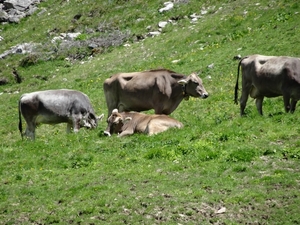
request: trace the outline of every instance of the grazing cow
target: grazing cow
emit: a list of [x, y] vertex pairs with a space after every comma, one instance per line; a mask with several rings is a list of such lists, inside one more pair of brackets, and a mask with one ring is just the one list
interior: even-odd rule
[[165, 131], [170, 128], [181, 128], [183, 127], [182, 123], [166, 115], [149, 115], [141, 113], [135, 112], [118, 112], [118, 109], [114, 109], [109, 117], [107, 121], [108, 125], [104, 133], [105, 135], [110, 136], [114, 133], [118, 134], [119, 137], [130, 135], [134, 133], [144, 133], [150, 135], [156, 134]]
[[156, 114], [164, 114], [169, 115], [175, 110], [183, 99], [188, 100], [189, 96], [207, 98], [208, 94], [205, 89], [200, 78], [194, 73], [188, 76], [183, 75], [166, 69], [161, 69], [157, 70], [153, 70], [141, 72], [125, 73], [119, 73], [105, 80], [104, 84], [103, 84], [106, 101], [108, 108], [108, 116], [116, 107], [120, 112], [125, 111], [143, 111], [151, 109], [154, 109]]
[[35, 138], [35, 129], [37, 125], [42, 123], [47, 124], [67, 123], [67, 132], [70, 132], [72, 126], [75, 133], [82, 127], [97, 128], [98, 120], [103, 117], [103, 115], [96, 117], [92, 106], [88, 96], [81, 92], [74, 90], [60, 89], [62, 90], [50, 90], [40, 91], [24, 94], [21, 97], [19, 101], [19, 130], [23, 139], [21, 114], [22, 114], [27, 124], [25, 135], [34, 140]]
[[235, 103], [238, 104], [238, 92], [239, 70], [241, 66], [242, 72], [242, 94], [240, 100], [240, 114], [245, 115], [245, 109], [249, 94], [251, 97], [256, 99], [256, 106], [258, 111], [262, 116], [262, 105], [264, 97], [272, 97], [283, 96], [285, 111], [293, 113], [295, 109], [297, 101], [300, 99], [300, 59], [291, 57], [281, 56], [274, 56], [252, 55], [244, 58], [239, 61], [237, 79], [235, 89]]

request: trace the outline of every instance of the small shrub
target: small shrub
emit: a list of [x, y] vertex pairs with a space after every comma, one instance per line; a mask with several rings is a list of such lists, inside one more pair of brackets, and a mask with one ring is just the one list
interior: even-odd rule
[[256, 155], [256, 151], [253, 149], [249, 149], [245, 148], [247, 149], [239, 149], [235, 150], [228, 155], [227, 161], [232, 162], [251, 162]]
[[27, 56], [20, 61], [19, 65], [22, 67], [28, 67], [34, 65], [38, 63], [39, 59], [38, 55], [34, 54], [31, 54]]

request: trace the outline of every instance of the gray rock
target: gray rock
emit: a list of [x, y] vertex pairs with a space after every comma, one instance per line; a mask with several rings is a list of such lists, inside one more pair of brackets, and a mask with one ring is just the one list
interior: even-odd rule
[[40, 3], [40, 0], [1, 0], [2, 4], [0, 4], [0, 22], [4, 22], [17, 23], [23, 18], [34, 13], [37, 9], [36, 5]]
[[26, 9], [32, 4], [33, 4], [34, 1], [28, 0], [5, 0], [4, 2], [4, 6], [6, 6], [6, 8], [12, 8], [16, 9], [20, 11], [24, 11]]
[[7, 13], [8, 12], [6, 12], [2, 10], [0, 12], [0, 22], [4, 22], [8, 21], [9, 17]]

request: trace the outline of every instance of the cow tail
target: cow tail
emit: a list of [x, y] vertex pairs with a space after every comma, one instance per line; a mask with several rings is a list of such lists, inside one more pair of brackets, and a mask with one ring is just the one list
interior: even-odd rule
[[234, 103], [237, 104], [238, 104], [238, 89], [239, 79], [240, 67], [242, 62], [245, 58], [249, 58], [247, 57], [245, 57], [241, 59], [238, 65], [237, 78], [235, 87], [234, 98]]
[[23, 137], [22, 122], [21, 107], [21, 100], [19, 100], [18, 108], [19, 114], [19, 130], [23, 141]]

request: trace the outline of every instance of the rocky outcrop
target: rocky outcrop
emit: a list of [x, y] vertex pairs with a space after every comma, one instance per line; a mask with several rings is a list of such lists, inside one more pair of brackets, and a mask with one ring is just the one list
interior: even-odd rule
[[0, 0], [0, 22], [3, 23], [9, 22], [12, 23], [17, 23], [23, 18], [32, 14], [37, 10], [37, 5], [43, 0]]

